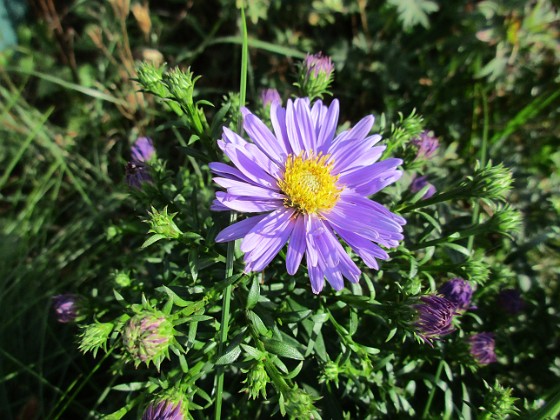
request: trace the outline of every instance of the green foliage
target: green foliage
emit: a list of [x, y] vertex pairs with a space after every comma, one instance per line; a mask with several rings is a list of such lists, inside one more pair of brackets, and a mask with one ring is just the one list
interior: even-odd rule
[[[0, 130], [2, 137], [0, 187], [0, 266], [1, 362], [0, 411], [2, 417], [71, 418], [140, 418], [149, 401], [180, 398], [188, 418], [211, 418], [219, 399], [223, 418], [287, 416], [293, 418], [385, 418], [408, 417], [458, 418], [553, 417], [558, 413], [559, 252], [558, 231], [560, 177], [558, 143], [558, 12], [551, 2], [480, 2], [388, 1], [384, 6], [339, 0], [305, 2], [259, 1], [163, 2], [131, 5], [117, 0], [103, 3], [76, 2], [68, 9], [51, 12], [20, 28], [20, 46], [1, 55]], [[314, 296], [303, 271], [288, 277], [281, 254], [260, 274], [244, 274], [240, 249], [215, 243], [216, 235], [231, 219], [209, 209], [215, 194], [208, 162], [223, 160], [216, 144], [225, 125], [238, 132], [241, 104], [264, 117], [257, 104], [260, 88], [275, 86], [285, 99], [296, 94], [293, 85], [305, 54], [321, 52], [333, 59], [337, 74], [323, 88], [341, 101], [341, 131], [368, 113], [382, 115], [374, 131], [383, 134], [384, 156], [402, 158], [402, 180], [372, 198], [407, 218], [404, 241], [376, 271], [359, 264], [364, 273], [359, 284]], [[411, 304], [457, 275], [474, 284], [473, 308], [455, 317], [456, 331], [429, 346], [416, 340]], [[169, 338], [149, 363], [139, 362], [137, 348], [124, 338], [131, 319], [147, 312], [166, 320], [163, 336]], [[153, 182], [137, 190], [126, 187], [124, 172], [130, 145], [139, 135], [153, 138], [158, 158], [148, 163]], [[52, 295], [67, 292], [82, 294], [93, 312], [77, 326], [57, 325], [49, 310]], [[498, 362], [487, 367], [474, 363], [468, 352], [467, 336], [484, 331], [495, 332]], [[239, 92], [240, 43], [239, 10], [244, 2], [248, 19], [247, 98]], [[427, 128], [440, 138], [440, 150], [432, 158], [415, 160], [409, 141]], [[524, 308], [514, 315], [501, 308], [500, 291], [513, 288], [521, 292]], [[408, 190], [415, 175], [427, 175], [438, 191], [429, 199]], [[223, 392], [216, 393], [219, 375], [223, 378]]]

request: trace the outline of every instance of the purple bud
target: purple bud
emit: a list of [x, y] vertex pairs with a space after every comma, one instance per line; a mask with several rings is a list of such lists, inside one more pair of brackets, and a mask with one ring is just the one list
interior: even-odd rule
[[81, 309], [83, 305], [83, 299], [81, 296], [74, 294], [65, 294], [61, 295], [57, 295], [52, 297], [53, 306], [58, 322], [63, 323], [67, 323], [74, 322], [79, 315]]
[[416, 193], [423, 189], [427, 185], [429, 186], [422, 199], [427, 199], [434, 195], [437, 191], [435, 187], [427, 181], [427, 176], [415, 176], [410, 186], [411, 192]]
[[417, 332], [428, 344], [432, 345], [432, 340], [437, 339], [441, 336], [446, 335], [454, 331], [452, 324], [453, 317], [456, 312], [455, 305], [447, 299], [443, 297], [432, 295], [427, 295], [420, 298], [421, 302], [413, 306], [417, 312], [417, 318], [413, 324], [416, 328]]
[[134, 162], [146, 162], [150, 160], [155, 154], [155, 150], [151, 139], [147, 137], [139, 137], [134, 143], [131, 148], [131, 160]]
[[473, 335], [468, 339], [470, 347], [470, 352], [473, 357], [478, 363], [483, 365], [492, 363], [496, 361], [495, 348], [495, 344], [494, 333], [484, 332]]
[[142, 162], [132, 161], [127, 163], [125, 170], [127, 183], [130, 187], [140, 189], [144, 182], [152, 182], [151, 176], [149, 172], [149, 168]]
[[125, 169], [127, 183], [130, 187], [139, 189], [144, 182], [153, 182], [149, 172], [149, 168], [146, 163], [155, 155], [155, 151], [152, 140], [147, 137], [139, 137], [134, 143], [131, 148], [131, 161], [129, 161]]
[[276, 89], [265, 89], [261, 91], [260, 98], [261, 101], [263, 106], [265, 107], [272, 104], [273, 103], [280, 105], [282, 104], [282, 100], [279, 93]]
[[437, 137], [433, 136], [433, 132], [429, 131], [423, 131], [420, 136], [416, 138], [411, 140], [411, 144], [417, 147], [417, 159], [424, 158], [429, 158], [433, 156], [436, 152], [439, 147], [439, 142]]
[[161, 312], [147, 312], [138, 314], [131, 318], [126, 325], [123, 332], [123, 342], [129, 354], [136, 363], [144, 362], [148, 364], [152, 361], [159, 367], [160, 362], [168, 355], [168, 350], [172, 340], [174, 332], [173, 325]]
[[472, 297], [473, 291], [471, 285], [465, 280], [461, 278], [455, 278], [448, 281], [442, 285], [439, 289], [439, 293], [441, 294], [455, 305], [458, 310], [464, 310], [469, 309]]
[[149, 404], [144, 413], [141, 420], [182, 420], [186, 419], [182, 411], [181, 402], [175, 402], [164, 400], [157, 402], [153, 402]]
[[304, 66], [307, 72], [307, 76], [310, 77], [311, 76], [316, 77], [322, 74], [330, 77], [334, 70], [334, 66], [330, 57], [329, 56], [325, 56], [320, 52], [313, 55], [307, 54], [307, 55], [304, 61]]
[[497, 302], [500, 307], [505, 311], [512, 315], [515, 315], [522, 311], [525, 305], [525, 303], [521, 296], [520, 292], [515, 289], [504, 289], [498, 294], [497, 298]]

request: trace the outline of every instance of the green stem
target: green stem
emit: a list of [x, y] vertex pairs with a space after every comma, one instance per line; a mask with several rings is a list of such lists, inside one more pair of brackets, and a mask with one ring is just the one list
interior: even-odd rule
[[[488, 133], [489, 127], [489, 120], [488, 103], [486, 94], [483, 88], [481, 88], [477, 85], [478, 91], [480, 92], [483, 110], [483, 123], [482, 142], [480, 152], [480, 167], [484, 168], [486, 164], [487, 158]], [[474, 205], [472, 220], [473, 225], [479, 222], [480, 210], [480, 206], [477, 201]], [[467, 243], [467, 249], [472, 252], [473, 247], [474, 243], [474, 236], [470, 236]]]
[[422, 419], [424, 419], [428, 416], [431, 406], [435, 393], [437, 386], [437, 382], [438, 382], [442, 372], [443, 366], [443, 360], [441, 360], [438, 365], [438, 366], [434, 379], [434, 385], [430, 392], [422, 415]]
[[[244, 106], [246, 98], [246, 93], [248, 53], [248, 43], [247, 28], [244, 8], [244, 4], [241, 5], [241, 21], [243, 42], [242, 47], [241, 72], [240, 81], [240, 107]], [[220, 328], [218, 354], [220, 357], [223, 353], [227, 339], [229, 327], [231, 298], [232, 294], [232, 285], [228, 285], [225, 290], [223, 297], [222, 316]], [[221, 420], [221, 415], [224, 380], [224, 366], [219, 365], [217, 371], [215, 389], [215, 420]], [[228, 243], [225, 275], [227, 279], [233, 275], [233, 268], [235, 245], [235, 240]], [[233, 211], [230, 215], [230, 226], [237, 218], [237, 214]], [[238, 121], [237, 131], [241, 134], [242, 124], [242, 118]]]

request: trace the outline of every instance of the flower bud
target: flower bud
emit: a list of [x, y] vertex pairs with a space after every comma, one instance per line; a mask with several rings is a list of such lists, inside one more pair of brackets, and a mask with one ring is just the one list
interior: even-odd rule
[[187, 416], [183, 407], [183, 401], [174, 401], [163, 399], [157, 401], [157, 400], [150, 403], [143, 414], [142, 420], [186, 420]]
[[456, 313], [455, 305], [444, 297], [432, 295], [428, 295], [420, 297], [421, 302], [413, 306], [417, 313], [416, 318], [413, 324], [419, 336], [428, 344], [432, 346], [432, 341], [450, 333], [454, 331], [452, 324], [453, 317]]
[[416, 159], [428, 159], [432, 157], [436, 152], [439, 147], [439, 141], [437, 137], [435, 137], [431, 131], [423, 130], [419, 136], [411, 140], [411, 144], [417, 148], [417, 152]]
[[79, 349], [84, 353], [92, 351], [95, 358], [98, 349], [103, 348], [106, 352], [106, 344], [109, 339], [109, 336], [113, 330], [114, 326], [112, 323], [102, 323], [96, 322], [86, 326], [83, 330], [80, 339]]
[[64, 294], [60, 295], [52, 296], [52, 303], [58, 322], [63, 323], [69, 323], [74, 322], [83, 314], [85, 301], [83, 297], [75, 294]]
[[252, 365], [247, 372], [247, 378], [242, 382], [246, 384], [242, 391], [248, 392], [250, 398], [255, 399], [260, 395], [265, 399], [267, 398], [266, 389], [266, 385], [271, 381], [267, 373], [263, 362], [258, 361]]
[[420, 191], [426, 187], [428, 187], [423, 196], [422, 195], [422, 199], [426, 199], [431, 197], [435, 194], [437, 190], [432, 184], [427, 181], [428, 176], [415, 176], [410, 186], [411, 193], [416, 193]]
[[479, 364], [484, 365], [496, 362], [495, 348], [495, 344], [494, 333], [484, 332], [473, 335], [469, 338], [470, 352], [472, 356]]
[[140, 188], [144, 182], [151, 182], [152, 180], [147, 162], [153, 158], [155, 154], [155, 150], [151, 139], [147, 137], [139, 137], [131, 147], [131, 161], [129, 161], [126, 167], [126, 179], [129, 186], [135, 188]]
[[322, 97], [324, 93], [329, 93], [328, 90], [334, 78], [334, 66], [330, 57], [325, 56], [320, 52], [317, 54], [312, 55], [308, 54], [307, 55], [300, 67], [299, 78], [297, 85], [303, 92], [307, 96], [312, 100], [317, 97]]
[[163, 68], [157, 68], [154, 64], [147, 62], [141, 62], [136, 69], [138, 83], [142, 86], [145, 91], [152, 93], [162, 98], [169, 96], [168, 90], [162, 80]]
[[123, 342], [128, 353], [133, 360], [136, 366], [143, 362], [149, 365], [150, 361], [154, 363], [158, 369], [163, 359], [169, 356], [169, 347], [173, 339], [174, 333], [173, 324], [166, 318], [165, 314], [158, 312], [143, 312], [132, 317], [128, 322], [123, 331]]
[[151, 228], [149, 232], [157, 234], [162, 236], [168, 239], [174, 239], [178, 238], [182, 235], [182, 231], [176, 225], [173, 220], [177, 213], [168, 214], [166, 206], [161, 213], [159, 211], [152, 207], [150, 214], [149, 212], [150, 217], [149, 222]]
[[263, 107], [266, 108], [270, 106], [273, 103], [280, 105], [282, 104], [282, 100], [279, 93], [276, 89], [265, 89], [261, 91], [260, 98]]
[[453, 303], [458, 310], [468, 310], [471, 306], [471, 302], [473, 291], [471, 285], [465, 280], [461, 278], [455, 278], [448, 281], [441, 286], [438, 291], [442, 295], [451, 302]]
[[511, 188], [513, 180], [511, 171], [500, 164], [495, 166], [494, 167], [490, 161], [485, 167], [481, 167], [478, 165], [473, 176], [470, 178], [470, 182], [466, 182], [463, 184], [470, 192], [474, 196], [482, 199], [504, 201], [507, 193]]
[[515, 315], [522, 311], [525, 305], [525, 301], [523, 300], [519, 291], [515, 289], [504, 289], [498, 294], [497, 298], [497, 302], [500, 308], [511, 315]]

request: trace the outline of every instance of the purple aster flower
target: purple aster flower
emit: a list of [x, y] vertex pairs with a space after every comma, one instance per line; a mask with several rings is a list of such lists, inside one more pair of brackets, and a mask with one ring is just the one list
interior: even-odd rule
[[74, 322], [78, 317], [82, 308], [83, 304], [83, 299], [81, 296], [74, 294], [63, 294], [61, 295], [57, 295], [52, 297], [53, 308], [55, 312], [58, 322], [63, 323], [67, 323]]
[[271, 105], [273, 102], [278, 104], [280, 105], [282, 104], [282, 100], [279, 93], [276, 89], [265, 89], [261, 91], [260, 98], [261, 102], [264, 107]]
[[525, 305], [525, 303], [521, 296], [520, 292], [515, 289], [504, 289], [498, 294], [497, 298], [497, 302], [500, 307], [505, 311], [512, 315], [515, 315], [522, 311]]
[[416, 193], [423, 189], [425, 186], [429, 186], [427, 190], [421, 199], [425, 199], [429, 198], [435, 194], [437, 190], [431, 183], [427, 182], [427, 176], [415, 176], [410, 186], [411, 192]]
[[461, 278], [455, 278], [448, 281], [442, 285], [439, 289], [439, 293], [441, 294], [455, 305], [457, 309], [462, 310], [469, 309], [473, 292], [471, 285], [465, 280]]
[[334, 71], [334, 66], [330, 57], [324, 55], [320, 52], [312, 55], [311, 54], [307, 54], [303, 64], [306, 71], [308, 77], [316, 77], [323, 74], [330, 77]]
[[470, 352], [473, 357], [478, 363], [483, 365], [492, 363], [497, 361], [495, 353], [495, 344], [494, 333], [484, 332], [473, 335], [469, 338]]
[[432, 295], [420, 296], [421, 303], [413, 305], [417, 312], [417, 318], [413, 324], [421, 338], [426, 342], [431, 345], [433, 340], [450, 333], [454, 331], [452, 324], [453, 317], [456, 312], [456, 308], [454, 304], [444, 297]]
[[131, 187], [139, 189], [144, 182], [150, 182], [152, 181], [147, 164], [146, 163], [155, 155], [155, 151], [152, 140], [147, 137], [140, 137], [135, 142], [131, 148], [131, 161], [128, 162], [125, 170], [127, 183]]
[[351, 129], [335, 135], [340, 105], [335, 99], [328, 108], [320, 100], [311, 105], [307, 98], [299, 98], [294, 101], [288, 100], [286, 109], [275, 103], [271, 104], [271, 119], [273, 132], [258, 118], [244, 108], [244, 128], [252, 142], [248, 142], [226, 127], [218, 145], [231, 160], [234, 166], [216, 162], [210, 164], [210, 168], [218, 176], [213, 180], [228, 191], [217, 193], [212, 209], [218, 211], [232, 210], [257, 214], [228, 227], [218, 234], [216, 242], [224, 242], [243, 238], [241, 249], [245, 254], [245, 272], [262, 271], [272, 260], [288, 241], [286, 267], [290, 275], [295, 274], [305, 253], [308, 272], [313, 292], [318, 293], [323, 289], [325, 277], [334, 289], [339, 290], [344, 286], [343, 277], [355, 283], [359, 281], [361, 271], [346, 252], [339, 239], [344, 240], [369, 268], [379, 269], [377, 259], [384, 260], [390, 258], [382, 247], [395, 248], [403, 238], [402, 227], [406, 221], [368, 197], [399, 179], [402, 173], [396, 169], [403, 161], [393, 158], [378, 162], [386, 146], [373, 146], [382, 138], [378, 135], [367, 136], [374, 122], [373, 116], [367, 116]]
[[162, 400], [158, 402], [153, 402], [149, 404], [144, 413], [141, 420], [183, 420], [187, 418], [183, 414], [181, 405], [181, 401], [175, 403], [171, 401]]
[[434, 136], [432, 131], [423, 131], [418, 138], [412, 139], [411, 142], [413, 145], [417, 147], [417, 159], [423, 158], [427, 159], [433, 156], [436, 152], [439, 147], [439, 143], [438, 138]]

